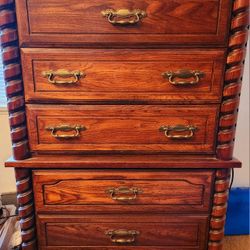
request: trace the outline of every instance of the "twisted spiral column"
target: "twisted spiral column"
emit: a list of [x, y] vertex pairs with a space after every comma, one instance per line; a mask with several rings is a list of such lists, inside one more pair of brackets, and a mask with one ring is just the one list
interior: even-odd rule
[[29, 149], [28, 145], [26, 124], [25, 111], [25, 105], [23, 93], [23, 87], [20, 60], [18, 41], [18, 37], [16, 25], [15, 7], [14, 0], [0, 0], [0, 29], [1, 31], [0, 38], [2, 50], [3, 70], [6, 89], [8, 112], [9, 110], [9, 117], [11, 132], [12, 145], [13, 151], [13, 155], [15, 159], [20, 160], [27, 158], [29, 155]]
[[17, 194], [17, 199], [19, 206], [19, 217], [21, 218], [20, 222], [22, 241], [22, 250], [36, 250], [36, 239], [35, 220], [35, 216], [33, 200], [33, 193], [31, 175], [31, 171], [26, 169], [15, 169], [16, 180]]
[[220, 117], [218, 138], [217, 153], [217, 158], [225, 160], [231, 160], [233, 155], [233, 151], [235, 136], [235, 132], [238, 110], [244, 64], [245, 57], [246, 53], [246, 48], [248, 36], [249, 22], [249, 0], [233, 0], [233, 9], [230, 32], [228, 53], [226, 65], [225, 80], [223, 95], [223, 101], [221, 107], [221, 112]]
[[229, 191], [230, 175], [230, 170], [228, 169], [222, 169], [224, 170], [220, 170], [216, 171], [215, 187], [213, 199], [213, 204], [212, 208], [210, 224], [209, 239], [208, 250], [222, 250], [223, 246], [224, 228], [226, 220], [227, 203]]

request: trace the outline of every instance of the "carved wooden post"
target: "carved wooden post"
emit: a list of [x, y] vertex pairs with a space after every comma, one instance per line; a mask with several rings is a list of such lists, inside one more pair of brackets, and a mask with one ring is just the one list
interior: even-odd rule
[[209, 250], [222, 250], [223, 244], [224, 231], [224, 227], [226, 219], [227, 203], [228, 196], [229, 190], [228, 192], [230, 180], [230, 170], [228, 169], [223, 169], [225, 170], [220, 170], [216, 171], [216, 175], [215, 186], [213, 201], [212, 211], [210, 223], [209, 240]]
[[235, 135], [235, 130], [238, 110], [239, 104], [239, 97], [241, 89], [242, 76], [243, 72], [245, 55], [246, 55], [246, 45], [248, 37], [249, 13], [249, 0], [235, 0], [233, 4], [233, 9], [230, 34], [229, 41], [229, 49], [227, 58], [227, 62], [225, 76], [225, 83], [223, 95], [223, 100], [221, 108], [221, 114], [219, 126], [218, 140], [217, 153], [217, 158], [225, 160], [232, 160]]
[[18, 43], [18, 36], [16, 26], [16, 20], [15, 11], [14, 0], [0, 0], [0, 27], [1, 33], [0, 37], [2, 49], [2, 54], [4, 75], [6, 90], [8, 110], [9, 110], [9, 117], [11, 130], [11, 134], [13, 153], [14, 159], [21, 160], [29, 156], [29, 150], [28, 146], [26, 125], [25, 118], [25, 110], [23, 92], [22, 75], [21, 71], [19, 50]]
[[19, 217], [21, 218], [20, 222], [22, 239], [22, 250], [36, 250], [36, 240], [35, 221], [35, 217], [33, 200], [32, 179], [31, 175], [31, 171], [26, 169], [15, 169], [16, 178], [17, 194], [17, 199], [19, 206]]

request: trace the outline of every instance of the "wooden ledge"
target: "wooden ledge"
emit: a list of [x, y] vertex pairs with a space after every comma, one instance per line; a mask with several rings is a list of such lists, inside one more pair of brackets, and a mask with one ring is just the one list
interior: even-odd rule
[[217, 159], [211, 156], [206, 156], [168, 155], [71, 155], [67, 156], [61, 155], [39, 155], [23, 160], [15, 160], [11, 157], [5, 164], [6, 167], [24, 168], [57, 168], [59, 169], [80, 168], [147, 168], [153, 169], [160, 168], [240, 168], [242, 163], [235, 159], [229, 161], [225, 161]]

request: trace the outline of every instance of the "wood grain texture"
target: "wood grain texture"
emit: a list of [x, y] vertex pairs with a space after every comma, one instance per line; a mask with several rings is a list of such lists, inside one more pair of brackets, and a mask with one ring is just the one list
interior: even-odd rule
[[[163, 0], [155, 1], [151, 0], [129, 1], [119, 1], [111, 0], [107, 1], [97, 0], [89, 0], [82, 2], [75, 0], [46, 0], [42, 1], [36, 0], [19, 0], [17, 3], [17, 10], [18, 20], [20, 24], [19, 32], [20, 40], [22, 45], [36, 46], [44, 46], [45, 44], [63, 46], [95, 45], [116, 46], [134, 46], [138, 45], [142, 46], [153, 45], [175, 45], [179, 44], [192, 45], [204, 45], [225, 46], [227, 41], [228, 28], [230, 17], [229, 15], [231, 7], [231, 0], [211, 0], [207, 1], [201, 0], [190, 1], [184, 0]], [[147, 16], [137, 25], [122, 26], [112, 25], [101, 14], [101, 10], [112, 9], [141, 9], [147, 11]]]
[[[27, 105], [28, 126], [31, 150], [39, 152], [69, 152], [73, 153], [90, 152], [132, 152], [143, 153], [147, 152], [152, 153], [157, 152], [208, 153], [213, 154], [215, 145], [215, 136], [218, 106], [217, 105], [205, 106], [187, 106], [133, 105], [86, 105], [82, 106], [74, 105], [63, 105], [59, 106], [49, 105]], [[66, 139], [54, 138], [46, 128], [51, 127], [59, 126], [64, 124], [75, 125], [77, 124], [85, 127], [85, 130], [80, 132], [80, 136], [76, 138]], [[164, 132], [159, 130], [161, 126], [177, 126], [175, 125], [193, 126], [197, 127], [193, 137], [186, 139], [177, 139], [167, 138]], [[191, 133], [188, 131], [185, 131], [179, 134], [183, 136]], [[58, 135], [63, 136], [66, 132], [58, 131]], [[75, 132], [69, 131], [68, 135]], [[173, 136], [177, 133], [173, 132]]]
[[140, 169], [180, 169], [190, 169], [225, 168], [240, 168], [242, 163], [235, 159], [228, 161], [220, 160], [213, 156], [185, 155], [180, 156], [168, 154], [166, 155], [118, 155], [120, 154], [114, 155], [68, 155], [60, 156], [51, 154], [49, 155], [34, 155], [29, 159], [18, 161], [11, 158], [5, 163], [6, 167], [28, 168], [41, 169], [46, 169], [49, 167], [55, 169], [88, 169], [92, 168], [107, 169], [121, 169], [119, 168], [127, 169], [131, 168]]
[[22, 241], [22, 249], [25, 250], [37, 250], [36, 239], [35, 216], [34, 206], [33, 201], [32, 178], [31, 171], [26, 169], [15, 169], [16, 180], [17, 194], [17, 200], [19, 207], [18, 212], [19, 210], [19, 217], [21, 218], [20, 222]]
[[[63, 102], [74, 103], [92, 102], [141, 103], [210, 103], [218, 103], [221, 101], [224, 70], [224, 58], [226, 53], [224, 49], [212, 50], [200, 50], [188, 49], [170, 50], [120, 49], [119, 51], [110, 49], [30, 49], [24, 48], [22, 51], [22, 62], [25, 87], [25, 97], [28, 102], [44, 102], [59, 103]], [[200, 78], [199, 84], [184, 86], [176, 86], [171, 84], [168, 80], [161, 75], [165, 72], [177, 72], [181, 70], [200, 71], [206, 75]], [[55, 72], [62, 69], [68, 70], [69, 72], [80, 71], [85, 73], [85, 77], [81, 77], [77, 84], [53, 84], [48, 81], [48, 78], [43, 76], [41, 72], [51, 71]], [[72, 80], [72, 77], [66, 78], [56, 77], [60, 80]], [[194, 77], [190, 77], [187, 81], [194, 81]], [[176, 79], [176, 81], [183, 81], [183, 79]]]
[[213, 205], [211, 215], [210, 226], [208, 250], [222, 250], [223, 246], [224, 228], [226, 220], [227, 203], [230, 178], [230, 171], [229, 169], [226, 169], [222, 170], [217, 170], [216, 175], [214, 190]]
[[244, 235], [239, 236], [226, 236], [224, 240], [224, 243], [223, 250], [248, 250], [250, 243], [250, 235]]
[[7, 101], [7, 105], [9, 113], [9, 117], [11, 130], [11, 134], [13, 154], [15, 159], [20, 160], [28, 157], [29, 153], [28, 143], [27, 138], [27, 133], [25, 120], [24, 105], [23, 88], [21, 70], [17, 33], [14, 1], [8, 0], [0, 1], [0, 29], [1, 31], [0, 40], [2, 51], [2, 58], [4, 67], [3, 70], [4, 78], [6, 89]]
[[[151, 213], [152, 211], [157, 212], [172, 213], [195, 212], [209, 212], [211, 203], [210, 205], [211, 186], [214, 180], [214, 175], [213, 171], [155, 171], [150, 170], [146, 171], [132, 170], [128, 171], [120, 170], [76, 171], [57, 171], [53, 170], [47, 171], [38, 170], [33, 172], [33, 180], [36, 209], [39, 212], [80, 212], [89, 213], [94, 212], [119, 213], [132, 212]], [[111, 194], [109, 189], [119, 189], [124, 186], [128, 189], [138, 190], [138, 194], [132, 191], [125, 193], [118, 190]], [[123, 197], [128, 198], [133, 198], [130, 200], [115, 200]]]
[[233, 11], [232, 16], [228, 50], [227, 62], [225, 76], [225, 83], [223, 95], [223, 99], [221, 107], [221, 115], [220, 119], [218, 136], [217, 157], [224, 160], [228, 160], [232, 159], [233, 153], [236, 126], [240, 95], [241, 86], [244, 66], [244, 61], [246, 53], [246, 45], [248, 37], [249, 21], [249, 0], [235, 0], [233, 4]]
[[[97, 215], [95, 214], [90, 216], [86, 215], [70, 215], [66, 216], [62, 215], [38, 215], [40, 240], [39, 243], [42, 249], [50, 249], [54, 250], [63, 249], [94, 249], [98, 250], [125, 249], [129, 250], [136, 249], [141, 250], [145, 249], [156, 250], [174, 249], [183, 250], [203, 250], [206, 248], [207, 236], [206, 226], [208, 221], [208, 216], [204, 215], [177, 215], [173, 216], [161, 215], [155, 215], [151, 216], [127, 214], [121, 215]], [[130, 244], [118, 244], [112, 243], [110, 237], [105, 233], [110, 230], [120, 230], [118, 229], [137, 230], [140, 234], [135, 238], [135, 242]]]

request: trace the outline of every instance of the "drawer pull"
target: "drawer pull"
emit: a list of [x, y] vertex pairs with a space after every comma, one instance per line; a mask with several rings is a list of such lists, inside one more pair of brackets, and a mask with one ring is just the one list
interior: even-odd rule
[[110, 23], [114, 25], [123, 25], [134, 24], [138, 23], [141, 19], [147, 16], [146, 12], [142, 10], [138, 9], [133, 10], [131, 11], [127, 9], [118, 9], [120, 10], [106, 9], [108, 10], [104, 10], [101, 12], [104, 17], [108, 17], [107, 18], [109, 22]]
[[[86, 76], [87, 75], [83, 72], [79, 71], [75, 71], [71, 72], [66, 70], [60, 70], [56, 71], [46, 71], [42, 72], [43, 77], [47, 78], [49, 83], [57, 85], [64, 84], [77, 84], [80, 80], [81, 78]], [[56, 77], [63, 78], [66, 80], [56, 80]], [[69, 79], [73, 78], [75, 79], [71, 80]]]
[[[51, 127], [47, 127], [46, 130], [51, 131], [51, 135], [55, 138], [60, 139], [60, 138], [65, 139], [77, 138], [81, 136], [80, 131], [83, 131], [87, 129], [83, 126], [79, 125], [69, 126], [71, 125], [59, 125], [61, 126]], [[64, 131], [66, 132], [71, 131], [75, 131], [75, 133], [73, 134], [58, 134], [58, 131]]]
[[140, 232], [135, 230], [128, 230], [121, 229], [117, 230], [111, 230], [107, 232], [106, 231], [106, 235], [108, 235], [113, 243], [123, 244], [127, 244], [134, 243], [136, 240], [136, 236], [140, 234]]
[[[168, 78], [169, 82], [173, 85], [194, 85], [199, 83], [201, 78], [205, 76], [205, 73], [198, 71], [183, 70], [176, 72], [171, 72], [173, 71], [163, 73], [162, 75], [164, 78]], [[190, 78], [194, 78], [194, 80], [190, 81], [178, 81], [174, 80], [177, 78], [186, 79]]]
[[142, 190], [141, 190], [137, 188], [121, 187], [117, 187], [119, 188], [111, 188], [107, 190], [107, 193], [110, 194], [111, 199], [118, 201], [129, 201], [136, 200], [138, 194], [142, 193]]
[[[194, 136], [194, 132], [198, 129], [196, 127], [191, 125], [189, 126], [179, 125], [175, 125], [177, 126], [163, 126], [158, 129], [162, 132], [165, 132], [165, 136], [168, 138], [175, 139], [188, 139], [193, 137]], [[184, 132], [186, 131], [189, 133], [187, 134], [179, 134]], [[176, 132], [177, 134], [175, 134]]]

